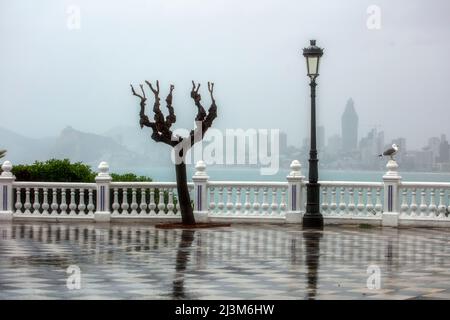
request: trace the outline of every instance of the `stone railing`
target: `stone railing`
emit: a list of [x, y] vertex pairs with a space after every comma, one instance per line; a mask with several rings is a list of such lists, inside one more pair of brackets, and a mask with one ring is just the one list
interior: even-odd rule
[[383, 187], [383, 183], [379, 182], [351, 182], [321, 181], [322, 202], [321, 203], [322, 214], [326, 217], [351, 218], [374, 219], [380, 219], [382, 215]]
[[[20, 219], [57, 221], [67, 219], [99, 221], [149, 221], [166, 220], [181, 221], [177, 191], [176, 182], [112, 182], [108, 164], [104, 162], [100, 163], [95, 183], [26, 182], [16, 181], [11, 171], [13, 167], [9, 161], [4, 161], [0, 178], [0, 219], [5, 220]], [[388, 170], [379, 182], [321, 181], [321, 211], [327, 224], [370, 224], [388, 226], [413, 226], [450, 227], [450, 183], [416, 182], [403, 182], [397, 170], [398, 166], [395, 161], [390, 160], [387, 165]], [[188, 184], [197, 221], [265, 222], [282, 223], [301, 223], [305, 207], [307, 182], [301, 172], [301, 164], [297, 161], [292, 161], [291, 170], [285, 181], [266, 182], [258, 181], [214, 181], [209, 179], [204, 161], [198, 161], [192, 182]]]

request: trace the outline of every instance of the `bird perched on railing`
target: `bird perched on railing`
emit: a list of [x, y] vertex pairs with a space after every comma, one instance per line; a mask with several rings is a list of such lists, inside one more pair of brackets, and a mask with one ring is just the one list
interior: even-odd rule
[[386, 150], [381, 154], [377, 155], [380, 157], [387, 156], [389, 156], [391, 160], [394, 160], [393, 156], [398, 153], [399, 147], [396, 143], [392, 144], [391, 148], [390, 148]]

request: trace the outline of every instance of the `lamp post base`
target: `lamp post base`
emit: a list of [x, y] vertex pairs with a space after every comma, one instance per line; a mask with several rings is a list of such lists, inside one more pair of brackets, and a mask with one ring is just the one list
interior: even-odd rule
[[323, 228], [324, 223], [323, 222], [323, 217], [320, 213], [316, 214], [318, 213], [314, 214], [305, 214], [303, 217], [302, 228], [305, 229], [318, 229], [322, 230]]

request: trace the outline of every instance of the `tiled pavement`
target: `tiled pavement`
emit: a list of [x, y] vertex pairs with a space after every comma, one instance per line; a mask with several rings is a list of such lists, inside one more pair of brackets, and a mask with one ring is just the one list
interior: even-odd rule
[[[190, 230], [160, 230], [148, 225], [116, 225], [24, 223], [2, 224], [0, 226], [0, 299], [265, 299], [450, 299], [450, 229], [363, 229], [356, 227], [326, 227], [325, 231], [304, 233], [298, 226], [274, 225], [235, 225], [229, 228]], [[81, 288], [70, 290], [66, 285], [69, 275], [66, 271], [71, 264], [81, 269]], [[370, 275], [366, 270], [370, 267], [380, 271], [380, 288], [368, 289], [367, 282]]]

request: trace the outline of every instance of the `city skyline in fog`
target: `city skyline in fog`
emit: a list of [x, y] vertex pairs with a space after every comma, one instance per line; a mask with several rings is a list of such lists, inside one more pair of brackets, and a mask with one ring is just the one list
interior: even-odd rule
[[[325, 127], [326, 137], [341, 133], [341, 117], [348, 99], [352, 98], [359, 117], [359, 140], [375, 127], [385, 132], [386, 141], [401, 137], [408, 139], [408, 149], [419, 149], [427, 144], [428, 138], [450, 133], [445, 124], [450, 114], [447, 86], [450, 81], [450, 64], [447, 58], [450, 54], [448, 9], [450, 5], [447, 1], [435, 1], [432, 6], [425, 1], [315, 1], [283, 1], [164, 0], [146, 1], [136, 0], [120, 3], [80, 1], [24, 1], [0, 2], [0, 35], [3, 45], [0, 54], [0, 98], [1, 126], [30, 137], [54, 136], [69, 125], [80, 130], [100, 134], [116, 126], [138, 126], [138, 103], [129, 90], [130, 82], [136, 85], [147, 80], [160, 80], [163, 96], [167, 93], [169, 83], [175, 84], [174, 103], [179, 128], [192, 128], [196, 110], [189, 96], [191, 79], [202, 82], [203, 105], [210, 106], [205, 81], [215, 81], [218, 117], [214, 124], [215, 128], [277, 128], [287, 132], [289, 144], [299, 146], [309, 131], [309, 91], [305, 62], [300, 50], [313, 38], [325, 51], [318, 80], [318, 124]], [[379, 9], [380, 29], [368, 28], [368, 8], [374, 5]], [[72, 7], [79, 8], [80, 28], [69, 28]]]

